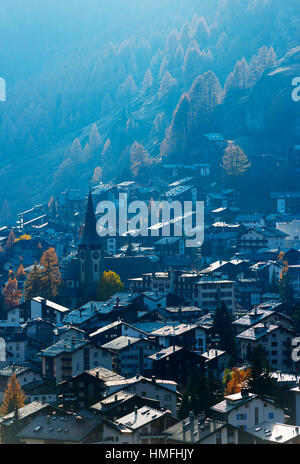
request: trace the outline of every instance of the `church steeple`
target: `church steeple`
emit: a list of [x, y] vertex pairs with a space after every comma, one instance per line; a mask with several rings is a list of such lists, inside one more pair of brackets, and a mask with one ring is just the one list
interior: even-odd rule
[[97, 246], [101, 245], [101, 241], [100, 238], [97, 233], [96, 228], [96, 218], [94, 210], [92, 196], [91, 192], [90, 190], [89, 194], [86, 214], [85, 225], [83, 234], [80, 243], [80, 245], [89, 246]]
[[91, 191], [89, 193], [84, 230], [79, 246], [80, 272], [80, 281], [84, 288], [86, 294], [94, 295], [96, 287], [100, 280], [101, 275], [103, 271], [103, 257], [101, 240], [96, 231], [96, 220]]

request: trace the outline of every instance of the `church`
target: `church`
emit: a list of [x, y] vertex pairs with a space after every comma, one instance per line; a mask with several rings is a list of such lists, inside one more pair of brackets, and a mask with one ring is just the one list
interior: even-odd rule
[[96, 219], [91, 192], [89, 192], [85, 221], [83, 232], [77, 248], [77, 257], [68, 262], [61, 270], [62, 277], [61, 281], [62, 283], [59, 298], [61, 302], [71, 307], [76, 307], [82, 300], [96, 299], [97, 291], [97, 287], [104, 270], [103, 261], [103, 250], [101, 240], [96, 231]]
[[92, 195], [90, 191], [89, 193], [85, 224], [83, 234], [78, 247], [78, 253], [80, 264], [80, 285], [84, 294], [93, 294], [100, 280], [100, 278], [104, 270], [103, 263], [103, 254], [101, 240], [96, 231], [96, 218], [93, 205]]
[[103, 241], [97, 233], [96, 226], [97, 222], [93, 204], [92, 192], [90, 190], [88, 198], [84, 229], [77, 248], [77, 257], [68, 262], [61, 270], [62, 274], [62, 283], [59, 298], [61, 304], [73, 308], [84, 302], [91, 300], [97, 300], [97, 287], [104, 271], [113, 271], [120, 275], [122, 281], [128, 286], [129, 279], [138, 277], [145, 273], [151, 273], [157, 271], [156, 263], [152, 261], [150, 257], [139, 254], [137, 255], [129, 253], [120, 254], [116, 256], [105, 256]]

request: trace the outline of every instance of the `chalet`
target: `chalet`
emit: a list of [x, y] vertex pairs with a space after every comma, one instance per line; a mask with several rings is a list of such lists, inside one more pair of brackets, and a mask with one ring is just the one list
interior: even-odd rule
[[179, 385], [185, 385], [189, 376], [194, 369], [198, 369], [200, 372], [204, 372], [205, 358], [200, 355], [181, 347], [175, 345], [163, 349], [151, 355], [149, 358], [152, 362], [152, 371], [157, 378], [166, 379], [173, 378]]
[[93, 418], [78, 416], [69, 414], [64, 416], [48, 415], [41, 415], [36, 417], [18, 433], [18, 437], [21, 442], [27, 444], [79, 444], [94, 443], [100, 440], [101, 434], [101, 426], [102, 420], [97, 417]]
[[109, 396], [121, 390], [136, 394], [145, 398], [149, 398], [158, 400], [162, 408], [172, 411], [173, 418], [177, 416], [177, 399], [179, 395], [177, 388], [177, 383], [172, 380], [157, 379], [154, 375], [152, 378], [148, 378], [138, 375], [137, 375], [129, 379], [123, 379], [109, 380], [105, 383], [106, 391], [106, 396]]
[[242, 392], [226, 396], [224, 400], [217, 404], [211, 407], [214, 418], [230, 424], [245, 431], [250, 429], [265, 421], [271, 421], [275, 423], [285, 423], [284, 411], [275, 405], [273, 401], [263, 398], [242, 389]]
[[287, 234], [277, 229], [273, 228], [249, 228], [249, 230], [241, 234], [239, 241], [239, 247], [242, 252], [246, 252], [248, 251], [255, 252], [261, 249], [266, 248], [281, 250], [285, 249], [286, 245], [286, 240]]
[[225, 369], [230, 366], [230, 362], [231, 360], [229, 355], [224, 351], [216, 349], [209, 349], [208, 351], [202, 354], [202, 356], [205, 360], [205, 366], [207, 370], [209, 378], [219, 379], [221, 378]]
[[41, 381], [41, 374], [35, 369], [29, 366], [25, 365], [8, 365], [1, 368], [0, 371], [0, 397], [3, 397], [4, 392], [7, 386], [9, 379], [13, 373], [15, 374], [19, 383], [21, 387], [23, 387], [35, 381]]
[[43, 374], [48, 377], [56, 379], [56, 384], [59, 384], [63, 380], [68, 380], [77, 375], [85, 371], [94, 367], [101, 366], [111, 369], [112, 365], [112, 357], [110, 352], [100, 347], [97, 347], [88, 341], [80, 339], [71, 338], [61, 340], [41, 351], [38, 355], [42, 358]]
[[237, 334], [239, 334], [253, 326], [259, 323], [264, 323], [268, 324], [273, 323], [273, 324], [280, 323], [281, 326], [287, 329], [292, 329], [293, 325], [292, 319], [287, 315], [271, 309], [264, 309], [263, 307], [259, 307], [253, 309], [243, 316], [233, 321], [233, 326], [235, 329]]
[[189, 416], [184, 420], [177, 423], [164, 431], [165, 443], [170, 445], [175, 444], [179, 445], [182, 444], [211, 444], [237, 444], [239, 432], [235, 427], [228, 423], [204, 417], [204, 415], [196, 416], [191, 412]]
[[265, 350], [268, 362], [271, 367], [285, 372], [293, 368], [293, 362], [291, 356], [291, 343], [294, 333], [292, 330], [286, 329], [279, 324], [265, 323], [258, 323], [238, 335], [237, 338], [240, 349], [240, 355], [243, 360], [249, 359], [254, 348], [260, 345]]
[[241, 214], [237, 216], [236, 217], [236, 222], [241, 224], [245, 226], [247, 228], [262, 228], [266, 226], [266, 222], [264, 216], [261, 214], [255, 213], [253, 214]]
[[[23, 428], [27, 425], [31, 423], [34, 418], [42, 413], [45, 414], [51, 414], [54, 412], [59, 415], [60, 414], [59, 410], [45, 402], [38, 401], [34, 401], [18, 409], [18, 423], [17, 427], [19, 430]], [[13, 412], [0, 417], [0, 443], [5, 444], [20, 443], [16, 438], [15, 412]]]
[[141, 408], [137, 408], [130, 413], [114, 421], [104, 420], [103, 427], [103, 439], [102, 443], [107, 444], [156, 444], [163, 443], [164, 438], [163, 431], [178, 421], [170, 415], [170, 411], [152, 408], [145, 406]]
[[152, 339], [140, 337], [139, 338], [127, 336], [121, 336], [102, 345], [102, 349], [111, 353], [113, 370], [123, 376], [129, 378], [138, 373], [142, 374], [147, 373], [151, 370], [151, 363], [147, 358], [157, 350], [157, 343]]
[[166, 348], [177, 345], [183, 347], [187, 349], [201, 351], [206, 344], [206, 336], [205, 332], [199, 325], [195, 324], [169, 324], [171, 325], [166, 325], [152, 332], [151, 335], [157, 338], [159, 345]]
[[11, 309], [8, 313], [8, 322], [14, 323], [23, 324], [28, 321], [31, 321], [38, 318], [51, 322], [55, 324], [60, 324], [65, 316], [69, 311], [69, 309], [51, 301], [45, 299], [41, 297], [35, 297], [20, 305]]
[[99, 415], [108, 419], [112, 419], [121, 417], [134, 411], [136, 407], [141, 408], [145, 406], [157, 409], [159, 409], [160, 405], [159, 401], [155, 399], [146, 398], [141, 396], [124, 391], [119, 391], [112, 395], [105, 398], [99, 402], [89, 408], [96, 414], [94, 415]]
[[90, 334], [89, 337], [92, 343], [96, 344], [98, 346], [104, 345], [106, 343], [122, 336], [126, 336], [140, 338], [148, 338], [146, 333], [123, 321], [116, 321], [112, 323], [100, 328], [96, 331]]
[[62, 405], [64, 409], [77, 411], [83, 408], [88, 408], [92, 405], [102, 400], [107, 394], [108, 387], [106, 382], [121, 382], [125, 380], [125, 378], [103, 367], [100, 366], [86, 371], [67, 380], [61, 381], [58, 386], [59, 398], [60, 405]]

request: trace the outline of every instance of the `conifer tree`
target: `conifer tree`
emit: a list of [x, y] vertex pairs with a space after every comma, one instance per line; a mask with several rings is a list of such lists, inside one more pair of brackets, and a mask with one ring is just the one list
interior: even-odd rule
[[246, 382], [246, 385], [252, 393], [262, 396], [264, 395], [273, 396], [276, 389], [276, 380], [272, 378], [271, 373], [266, 357], [266, 352], [264, 348], [260, 345], [256, 346], [250, 355], [250, 371], [249, 376]]
[[36, 261], [33, 268], [33, 269], [28, 275], [24, 286], [25, 294], [25, 301], [27, 301], [31, 299], [41, 295], [42, 288], [41, 277], [41, 271], [38, 266]]
[[188, 414], [191, 410], [196, 415], [203, 413], [208, 413], [210, 408], [214, 401], [213, 389], [210, 380], [205, 377], [198, 369], [194, 369], [191, 373], [187, 381], [186, 387], [184, 391], [183, 400], [181, 406], [179, 410], [179, 418], [184, 419]]
[[16, 239], [16, 237], [12, 229], [5, 244], [5, 249], [10, 250], [12, 247]]
[[81, 144], [78, 138], [76, 138], [73, 143], [70, 151], [71, 159], [76, 163], [78, 163], [82, 161], [83, 157], [83, 152]]
[[222, 167], [228, 176], [232, 176], [235, 177], [244, 174], [250, 166], [250, 164], [247, 157], [241, 148], [233, 142], [229, 140], [225, 153], [223, 157]]
[[147, 69], [147, 70], [144, 77], [142, 87], [144, 93], [148, 91], [152, 86], [153, 84], [153, 77], [150, 69]]
[[246, 382], [250, 375], [250, 370], [248, 369], [242, 369], [234, 368], [224, 380], [225, 380], [225, 395], [230, 395], [232, 394], [239, 393], [246, 384]]
[[21, 297], [21, 292], [18, 288], [18, 282], [16, 278], [14, 277], [9, 277], [8, 281], [5, 286], [3, 292], [5, 305], [7, 309], [12, 308], [16, 306], [20, 303]]
[[220, 349], [225, 351], [235, 359], [236, 355], [236, 345], [234, 336], [233, 331], [232, 321], [232, 317], [229, 311], [224, 302], [217, 307], [215, 314], [213, 326], [213, 332], [216, 336], [217, 333], [220, 337]]
[[15, 373], [13, 373], [8, 382], [7, 387], [5, 390], [4, 395], [3, 401], [1, 405], [0, 410], [1, 415], [5, 415], [15, 411], [20, 408], [24, 407], [26, 400], [25, 395], [18, 381], [17, 377]]
[[26, 275], [23, 264], [21, 263], [17, 271], [17, 278], [19, 279], [23, 279]]
[[57, 296], [61, 280], [61, 275], [60, 273], [58, 259], [54, 248], [49, 248], [43, 255], [40, 260], [41, 270], [41, 287], [42, 296], [51, 300]]
[[134, 176], [138, 176], [141, 171], [145, 168], [150, 166], [151, 164], [151, 160], [148, 154], [143, 145], [139, 144], [136, 140], [130, 149], [131, 171]]
[[95, 157], [100, 157], [102, 148], [103, 142], [99, 133], [96, 123], [94, 123], [91, 129], [91, 131], [89, 137], [89, 146], [91, 155]]
[[98, 184], [100, 181], [102, 177], [102, 170], [99, 166], [95, 168], [93, 173], [92, 182], [94, 184]]

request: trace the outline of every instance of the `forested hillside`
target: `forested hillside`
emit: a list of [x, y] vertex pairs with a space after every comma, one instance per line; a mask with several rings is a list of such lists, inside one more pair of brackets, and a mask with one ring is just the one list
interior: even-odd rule
[[299, 67], [300, 24], [294, 12], [298, 6], [298, 0], [212, 0], [206, 1], [166, 0], [162, 1], [114, 0], [110, 1], [82, 0], [61, 3], [56, 0], [44, 0], [43, 15], [38, 8], [38, 1], [30, 0], [25, 2], [3, 0], [0, 8], [1, 74], [7, 81], [7, 102], [0, 104], [0, 206], [7, 201], [13, 210], [48, 198], [59, 191], [84, 185], [89, 179], [109, 181], [115, 179], [146, 178], [149, 170], [158, 171], [162, 162], [203, 162], [200, 146], [201, 136], [208, 132], [220, 132], [228, 139], [238, 140], [249, 157], [263, 153], [286, 153], [294, 141], [296, 114], [290, 95], [291, 76], [297, 75]]

